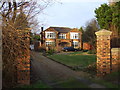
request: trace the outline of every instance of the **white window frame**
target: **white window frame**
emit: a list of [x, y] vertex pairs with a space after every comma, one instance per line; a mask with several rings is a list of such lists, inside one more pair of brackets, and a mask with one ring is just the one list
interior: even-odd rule
[[56, 37], [56, 36], [55, 32], [45, 32], [45, 38], [51, 39], [55, 39]]
[[46, 41], [45, 45], [46, 43], [46, 46], [50, 46], [53, 45], [54, 47], [55, 43], [54, 41]]
[[66, 34], [61, 33], [60, 35], [59, 33], [59, 39], [66, 39]]
[[73, 41], [73, 46], [74, 48], [79, 47], [79, 42], [77, 41]]
[[70, 39], [79, 39], [79, 33], [71, 32], [70, 33]]

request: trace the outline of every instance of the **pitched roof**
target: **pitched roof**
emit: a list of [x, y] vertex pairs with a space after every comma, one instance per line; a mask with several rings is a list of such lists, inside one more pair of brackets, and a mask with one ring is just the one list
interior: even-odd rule
[[71, 28], [63, 27], [49, 27], [52, 28], [58, 32], [63, 33], [67, 33], [72, 30]]

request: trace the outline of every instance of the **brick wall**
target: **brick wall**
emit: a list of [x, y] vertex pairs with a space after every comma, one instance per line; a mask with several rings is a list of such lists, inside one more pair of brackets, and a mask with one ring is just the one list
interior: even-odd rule
[[42, 44], [38, 41], [34, 42], [34, 50], [37, 51], [38, 51], [41, 45]]
[[111, 51], [111, 56], [112, 60], [111, 58], [112, 62], [112, 72], [118, 71], [120, 68], [120, 48], [112, 48]]
[[17, 83], [20, 84], [25, 85], [29, 85], [30, 83], [30, 56], [27, 55], [27, 56], [22, 59], [18, 59], [19, 63], [17, 67]]
[[91, 50], [92, 48], [92, 46], [88, 43], [83, 43], [83, 49], [86, 50]]

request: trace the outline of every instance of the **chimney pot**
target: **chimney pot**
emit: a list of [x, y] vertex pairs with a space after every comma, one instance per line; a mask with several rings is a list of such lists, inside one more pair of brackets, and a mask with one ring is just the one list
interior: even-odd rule
[[41, 32], [43, 32], [43, 27], [41, 27]]

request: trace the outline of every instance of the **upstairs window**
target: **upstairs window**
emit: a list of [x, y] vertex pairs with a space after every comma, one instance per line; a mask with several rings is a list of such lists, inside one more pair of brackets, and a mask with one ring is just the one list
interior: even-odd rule
[[71, 32], [70, 35], [70, 39], [79, 39], [79, 33], [77, 33]]
[[52, 39], [54, 39], [56, 36], [55, 32], [45, 32], [45, 38]]
[[59, 39], [66, 39], [66, 34], [59, 34]]

